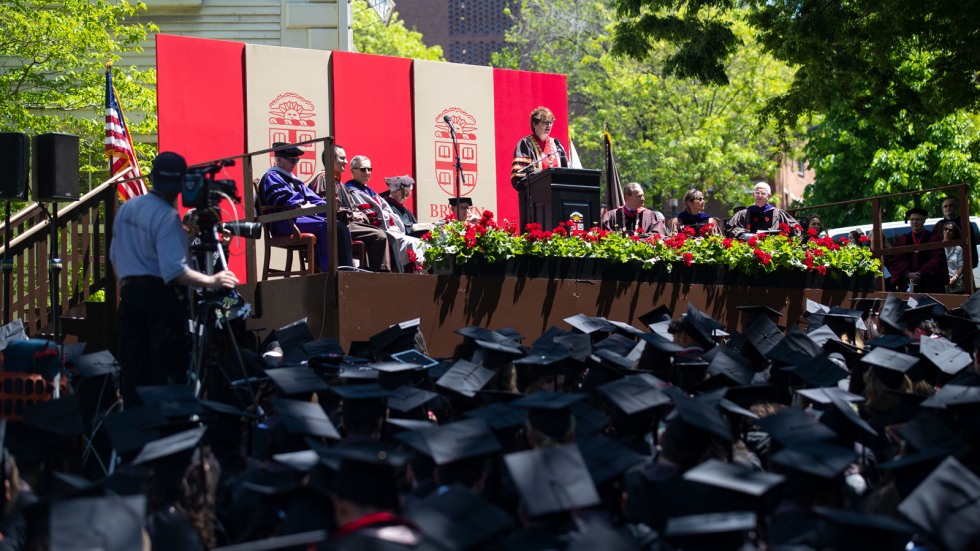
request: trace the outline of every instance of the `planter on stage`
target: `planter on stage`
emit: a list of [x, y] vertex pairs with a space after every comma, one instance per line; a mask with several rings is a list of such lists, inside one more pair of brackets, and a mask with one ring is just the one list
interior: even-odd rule
[[538, 224], [529, 224], [522, 235], [508, 222], [497, 225], [491, 211], [486, 211], [478, 224], [451, 221], [438, 227], [422, 238], [425, 243], [424, 262], [433, 273], [475, 276], [564, 279], [740, 286], [760, 286], [857, 290], [871, 290], [875, 276], [881, 275], [879, 262], [863, 244], [812, 236], [805, 242], [790, 235], [790, 227], [781, 235], [754, 237], [745, 242], [713, 235], [686, 233], [667, 237], [626, 235], [594, 228], [579, 231], [574, 223], [560, 223], [552, 230], [544, 232]]

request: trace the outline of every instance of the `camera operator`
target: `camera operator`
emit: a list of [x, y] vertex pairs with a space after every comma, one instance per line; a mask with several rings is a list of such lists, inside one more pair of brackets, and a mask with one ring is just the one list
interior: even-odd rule
[[124, 404], [131, 407], [139, 402], [134, 388], [141, 386], [162, 385], [185, 382], [188, 362], [187, 331], [188, 314], [182, 286], [192, 286], [213, 289], [231, 289], [239, 282], [235, 274], [225, 269], [211, 276], [188, 267], [188, 237], [182, 225], [175, 203], [184, 182], [187, 166], [183, 157], [173, 152], [163, 152], [154, 161], [150, 176], [152, 187], [150, 193], [129, 200], [119, 209], [114, 222], [110, 258], [120, 282], [119, 336], [120, 340], [121, 387]]

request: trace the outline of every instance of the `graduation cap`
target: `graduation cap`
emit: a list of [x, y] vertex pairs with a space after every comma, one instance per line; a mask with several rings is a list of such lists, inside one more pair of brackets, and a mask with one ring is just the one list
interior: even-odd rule
[[898, 316], [898, 321], [905, 324], [906, 327], [912, 327], [917, 326], [922, 322], [931, 319], [936, 315], [940, 315], [945, 312], [938, 314], [933, 314], [936, 307], [935, 303], [926, 303], [907, 308]]
[[702, 346], [706, 350], [711, 348], [715, 345], [714, 336], [715, 329], [721, 329], [723, 325], [708, 316], [696, 308], [692, 304], [688, 304], [687, 314], [679, 320], [679, 327], [689, 335]]
[[85, 427], [81, 418], [77, 400], [74, 395], [68, 395], [59, 399], [36, 402], [23, 410], [22, 423], [33, 428], [48, 432], [62, 438], [71, 438], [85, 434]]
[[119, 363], [109, 350], [103, 350], [98, 352], [83, 355], [74, 359], [73, 364], [82, 378], [91, 378], [117, 374], [120, 368]]
[[652, 324], [665, 321], [668, 322], [672, 320], [673, 316], [673, 312], [667, 305], [660, 305], [637, 318], [640, 322], [649, 327]]
[[327, 382], [314, 371], [307, 367], [282, 367], [284, 368], [266, 369], [265, 373], [280, 390], [287, 396], [303, 395], [307, 395], [330, 388]]
[[980, 387], [959, 385], [955, 384], [947, 384], [938, 390], [931, 396], [927, 398], [921, 403], [922, 407], [937, 409], [951, 409], [969, 407], [977, 407], [980, 403]]
[[527, 514], [531, 519], [571, 510], [589, 507], [599, 504], [600, 500], [581, 452], [576, 444], [569, 444], [508, 454], [503, 458], [506, 466], [523, 501]]
[[758, 316], [745, 330], [745, 336], [748, 341], [762, 356], [767, 357], [770, 352], [779, 342], [783, 340], [784, 336], [780, 328], [766, 316]]
[[424, 380], [425, 371], [420, 364], [406, 362], [395, 360], [390, 361], [374, 362], [369, 366], [378, 371], [378, 383], [388, 389], [394, 389], [406, 384], [410, 386], [420, 382], [417, 378], [421, 375]]
[[980, 525], [976, 521], [980, 516], [980, 478], [952, 456], [945, 460], [904, 500], [899, 504], [898, 509], [907, 519], [916, 525], [949, 551], [959, 551], [977, 543], [980, 539]]
[[904, 335], [890, 334], [886, 334], [874, 339], [867, 343], [868, 348], [885, 348], [898, 351], [905, 351], [916, 342], [912, 339]]
[[50, 513], [49, 550], [54, 551], [65, 551], [83, 549], [96, 549], [106, 551], [129, 551], [143, 548], [143, 525], [146, 512], [146, 497], [142, 495], [121, 496], [112, 494], [98, 497], [83, 497], [72, 499], [52, 501], [50, 505]]
[[215, 551], [276, 551], [294, 549], [302, 546], [306, 548], [310, 546], [327, 540], [329, 535], [326, 530], [314, 530], [304, 532], [278, 536], [215, 548]]
[[303, 401], [283, 399], [274, 399], [272, 403], [279, 418], [288, 432], [295, 434], [312, 436], [340, 440], [341, 436], [319, 404]]
[[436, 492], [408, 509], [406, 516], [419, 527], [429, 540], [433, 541], [444, 549], [474, 549], [481, 548], [495, 536], [512, 528], [515, 524], [514, 519], [504, 511], [479, 495], [466, 488], [456, 485], [441, 492]]
[[424, 389], [404, 386], [392, 390], [387, 402], [390, 409], [403, 413], [407, 413], [422, 407], [439, 396], [438, 394]]
[[273, 331], [273, 339], [278, 342], [284, 357], [290, 356], [297, 352], [303, 353], [302, 346], [306, 343], [315, 340], [305, 318], [302, 318]]
[[143, 404], [156, 408], [164, 415], [169, 418], [188, 418], [200, 414], [202, 410], [200, 403], [192, 388], [186, 385], [162, 385], [158, 386], [151, 386], [137, 387], [136, 392]]
[[813, 511], [830, 524], [830, 548], [841, 551], [863, 551], [867, 549], [875, 549], [883, 551], [903, 551], [911, 535], [917, 530], [911, 524], [887, 515], [868, 513], [854, 510], [814, 507]]
[[[737, 502], [738, 506], [746, 506], [751, 502], [759, 500], [784, 482], [785, 477], [779, 474], [765, 472], [726, 462], [716, 459], [710, 459], [683, 473], [683, 479], [730, 492], [749, 499], [736, 500], [725, 500]], [[712, 495], [713, 500], [722, 497], [716, 493]]]
[[678, 394], [673, 399], [675, 406], [670, 420], [679, 420], [687, 426], [723, 440], [729, 443], [733, 441], [731, 431], [718, 410], [712, 405]]
[[920, 358], [882, 347], [878, 347], [861, 357], [861, 362], [870, 365], [875, 374], [879, 377], [886, 386], [896, 388], [900, 386], [903, 378], [908, 371], [919, 362]]
[[621, 356], [626, 356], [630, 354], [637, 345], [637, 341], [630, 337], [616, 333], [594, 344], [592, 348], [593, 353], [600, 350], [609, 350]]
[[907, 303], [900, 298], [894, 293], [889, 293], [886, 298], [879, 315], [879, 320], [895, 332], [901, 334], [905, 331], [905, 326], [900, 320], [901, 316], [908, 308]]
[[772, 322], [778, 325], [782, 316], [782, 312], [771, 307], [763, 305], [742, 305], [740, 306], [736, 306], [736, 309], [741, 311], [746, 317], [747, 322], [746, 325], [750, 324], [757, 316], [764, 315], [769, 317]]
[[774, 439], [785, 446], [798, 445], [819, 441], [833, 440], [837, 435], [831, 429], [821, 423], [813, 416], [798, 408], [787, 408], [762, 418], [756, 421], [757, 425]]
[[392, 395], [392, 392], [384, 388], [377, 384], [371, 383], [367, 384], [357, 384], [334, 386], [329, 387], [329, 390], [341, 398], [345, 401], [383, 401]]
[[946, 375], [955, 375], [973, 364], [973, 360], [968, 353], [950, 341], [942, 337], [934, 338], [923, 335], [920, 339], [920, 355]]
[[771, 461], [777, 465], [826, 480], [832, 480], [843, 474], [846, 469], [859, 458], [859, 454], [852, 449], [842, 447], [825, 442], [801, 442], [782, 449], [771, 456]]
[[807, 298], [805, 301], [805, 317], [809, 318], [814, 314], [819, 314], [827, 312], [831, 309], [827, 306]]
[[806, 361], [820, 354], [821, 350], [820, 346], [813, 338], [811, 334], [808, 334], [795, 327], [790, 329], [782, 339], [764, 354], [767, 358], [785, 365], [796, 365]]
[[830, 360], [828, 353], [823, 353], [803, 363], [793, 366], [781, 368], [784, 371], [789, 372], [804, 383], [816, 387], [825, 387], [832, 386], [848, 376], [848, 372]]
[[871, 315], [877, 314], [882, 304], [882, 299], [874, 297], [852, 297], [850, 300], [855, 309], [862, 312], [862, 318], [866, 319]]
[[731, 512], [714, 513], [672, 517], [667, 520], [664, 537], [679, 544], [682, 549], [695, 551], [705, 549], [743, 549], [744, 541], [749, 532], [756, 530], [758, 522], [757, 515], [750, 511], [737, 511]]
[[720, 351], [716, 354], [710, 362], [707, 369], [707, 373], [713, 379], [717, 378], [723, 382], [724, 386], [741, 386], [749, 384], [755, 375], [755, 369], [744, 359], [728, 349], [719, 348]]
[[400, 511], [398, 488], [397, 482], [399, 470], [407, 465], [414, 455], [408, 451], [401, 450], [389, 444], [373, 440], [360, 440], [343, 446], [337, 446], [321, 450], [321, 458], [328, 462], [339, 462], [332, 490], [338, 497], [358, 504], [395, 512]]
[[593, 317], [582, 314], [577, 314], [563, 320], [575, 329], [585, 334], [589, 335], [615, 332], [618, 328], [603, 317]]
[[641, 339], [649, 346], [646, 348], [651, 348], [665, 354], [675, 354], [684, 350], [684, 348], [676, 344], [671, 340], [657, 333], [649, 333], [641, 336]]
[[937, 416], [928, 411], [922, 411], [913, 416], [904, 424], [893, 429], [892, 433], [906, 443], [912, 450], [919, 451], [934, 448], [944, 447], [952, 449], [960, 447], [962, 441], [958, 434], [941, 421]]
[[436, 381], [436, 385], [445, 388], [452, 390], [458, 393], [471, 398], [488, 383], [495, 375], [494, 371], [482, 367], [465, 359], [460, 359], [441, 377]]
[[477, 409], [464, 412], [464, 417], [469, 418], [476, 418], [483, 419], [491, 429], [499, 431], [513, 428], [523, 426], [527, 419], [527, 412], [523, 409], [514, 407], [510, 404], [496, 402], [491, 404]]
[[189, 451], [198, 446], [206, 431], [206, 427], [200, 426], [155, 440], [147, 443], [129, 464], [138, 465], [169, 457], [180, 453]]
[[572, 404], [585, 398], [585, 394], [539, 391], [533, 394], [512, 402], [510, 406], [527, 410], [529, 424], [535, 429], [552, 438], [560, 440], [564, 438], [570, 430], [573, 416], [571, 408]]
[[451, 207], [463, 206], [468, 208], [472, 207], [473, 203], [472, 199], [468, 197], [450, 197], [448, 200]]
[[432, 458], [436, 465], [441, 466], [466, 459], [491, 455], [501, 450], [502, 446], [484, 420], [479, 418], [472, 418], [414, 431], [417, 438], [423, 445], [418, 447], [418, 442], [411, 438], [406, 442], [420, 452]]
[[611, 438], [601, 435], [594, 435], [577, 443], [585, 461], [593, 482], [597, 487], [615, 479], [631, 468], [651, 458], [647, 455], [641, 454]]
[[836, 386], [820, 387], [815, 388], [799, 389], [794, 392], [818, 404], [825, 405], [831, 404], [833, 399], [837, 398], [847, 403], [860, 403], [865, 401], [865, 397], [860, 395], [849, 392]]
[[421, 318], [414, 319], [405, 321], [391, 325], [386, 329], [370, 337], [369, 341], [374, 350], [380, 354], [388, 354], [414, 348], [415, 344], [415, 339], [420, 330]]
[[671, 398], [662, 392], [657, 384], [658, 378], [645, 374], [640, 374], [619, 379], [599, 386], [598, 391], [604, 395], [620, 410], [628, 416], [671, 403]]
[[104, 427], [113, 446], [120, 456], [125, 456], [140, 449], [143, 445], [156, 439], [163, 434], [161, 429], [168, 424], [167, 418], [156, 408], [145, 405], [130, 407], [122, 411], [112, 413], [107, 415], [104, 420]]
[[869, 444], [878, 436], [878, 431], [856, 413], [848, 402], [834, 394], [826, 394], [830, 401], [830, 407], [826, 408], [819, 421], [828, 426], [844, 440], [851, 442], [856, 440]]
[[316, 465], [321, 461], [319, 455], [314, 449], [307, 449], [291, 452], [273, 454], [272, 459], [276, 462], [287, 466], [299, 472], [307, 473]]
[[553, 342], [567, 348], [570, 356], [574, 360], [580, 362], [586, 361], [592, 352], [592, 345], [590, 336], [585, 334], [572, 334], [559, 336], [554, 338]]

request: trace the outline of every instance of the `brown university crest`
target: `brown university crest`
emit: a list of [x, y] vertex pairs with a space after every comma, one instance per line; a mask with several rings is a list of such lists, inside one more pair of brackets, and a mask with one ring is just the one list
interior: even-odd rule
[[[275, 98], [269, 105], [269, 147], [276, 142], [294, 143], [312, 140], [316, 138], [316, 133], [314, 119], [315, 115], [314, 104], [296, 93], [286, 92]], [[308, 153], [303, 156], [295, 170], [295, 175], [306, 182], [310, 182], [318, 172], [318, 162], [314, 144], [309, 144], [300, 147]], [[275, 164], [274, 155], [270, 152], [270, 166]]]
[[456, 107], [452, 107], [439, 113], [435, 120], [435, 173], [437, 182], [441, 189], [451, 196], [455, 196], [455, 154], [451, 135], [444, 118], [448, 116], [454, 127], [459, 148], [460, 162], [462, 169], [462, 180], [459, 194], [466, 197], [474, 190], [477, 180], [477, 125], [475, 117]]

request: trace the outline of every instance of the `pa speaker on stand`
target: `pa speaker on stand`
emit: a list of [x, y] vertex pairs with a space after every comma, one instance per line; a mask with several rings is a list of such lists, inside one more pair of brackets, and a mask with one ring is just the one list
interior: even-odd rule
[[4, 229], [3, 233], [4, 253], [0, 266], [3, 276], [3, 321], [4, 325], [11, 322], [10, 306], [11, 302], [11, 276], [14, 269], [13, 257], [10, 252], [10, 202], [15, 200], [20, 201], [27, 201], [30, 153], [30, 140], [27, 134], [15, 132], [1, 132], [0, 137], [0, 166], [4, 167], [0, 181], [0, 199], [5, 200]]
[[79, 171], [80, 157], [78, 136], [55, 133], [49, 133], [33, 137], [32, 150], [33, 172], [32, 171], [33, 197], [36, 202], [51, 202], [51, 246], [49, 260], [49, 285], [51, 293], [53, 336], [56, 343], [60, 344], [61, 338], [60, 318], [61, 314], [60, 277], [62, 262], [58, 255], [59, 250], [58, 231], [58, 201], [76, 201], [79, 197]]

